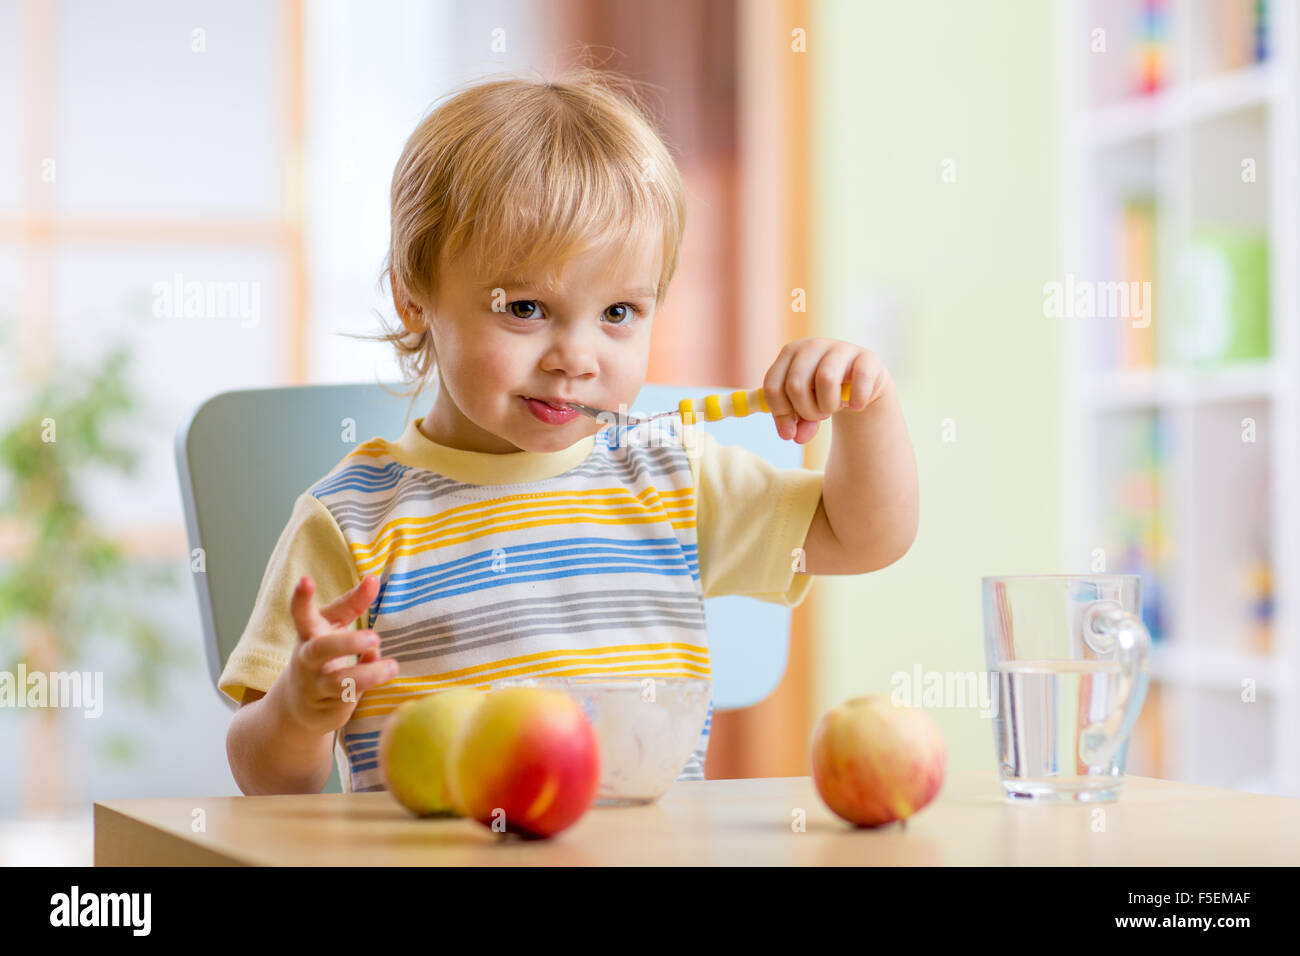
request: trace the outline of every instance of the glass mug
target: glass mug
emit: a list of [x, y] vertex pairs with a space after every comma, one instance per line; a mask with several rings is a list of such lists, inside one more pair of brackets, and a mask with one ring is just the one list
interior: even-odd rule
[[1149, 678], [1150, 635], [1141, 620], [1140, 579], [1136, 575], [1104, 574], [984, 577], [982, 581], [986, 654], [990, 680], [998, 683], [994, 729], [1003, 791], [1009, 803], [1099, 802], [1116, 800], [1122, 785], [1130, 735], [1145, 699]]

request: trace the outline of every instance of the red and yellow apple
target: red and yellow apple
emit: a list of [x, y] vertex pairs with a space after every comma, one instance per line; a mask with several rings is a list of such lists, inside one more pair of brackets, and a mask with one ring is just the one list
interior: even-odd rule
[[937, 724], [925, 710], [893, 704], [888, 696], [873, 695], [854, 698], [823, 714], [812, 734], [812, 767], [814, 783], [821, 798], [834, 813], [854, 825], [871, 827], [909, 818], [933, 800], [945, 778], [946, 746]]
[[452, 745], [486, 695], [477, 689], [461, 687], [444, 690], [400, 705], [384, 724], [379, 738], [378, 758], [381, 777], [387, 789], [405, 807], [420, 816], [455, 814], [454, 807], [448, 794], [447, 779]]
[[489, 693], [458, 737], [451, 755], [452, 800], [458, 812], [488, 827], [535, 839], [550, 836], [572, 825], [593, 804], [600, 778], [600, 750], [596, 733], [577, 701], [562, 692], [535, 687], [507, 687]]

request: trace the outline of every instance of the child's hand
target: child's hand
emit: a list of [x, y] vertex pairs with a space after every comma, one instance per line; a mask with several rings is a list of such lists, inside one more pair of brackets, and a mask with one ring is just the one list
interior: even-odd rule
[[[380, 660], [378, 634], [371, 630], [358, 630], [350, 626], [372, 602], [377, 589], [378, 576], [370, 575], [354, 588], [330, 604], [317, 610], [311, 602], [316, 587], [310, 575], [302, 578], [294, 590], [291, 609], [299, 639], [287, 667], [277, 680], [274, 689], [281, 688], [281, 703], [291, 717], [303, 727], [320, 734], [331, 733], [347, 722], [364, 691], [387, 682], [397, 673], [397, 663], [394, 659]], [[344, 680], [350, 677], [356, 683], [347, 700], [344, 694]], [[360, 655], [357, 664], [348, 667], [341, 658], [355, 654]]]
[[[866, 349], [848, 342], [821, 338], [805, 338], [786, 344], [764, 377], [763, 392], [780, 437], [805, 444], [815, 435], [821, 421], [842, 410], [856, 412], [865, 409], [881, 395], [892, 380], [878, 356]], [[841, 394], [844, 382], [850, 383], [850, 403], [843, 406]]]

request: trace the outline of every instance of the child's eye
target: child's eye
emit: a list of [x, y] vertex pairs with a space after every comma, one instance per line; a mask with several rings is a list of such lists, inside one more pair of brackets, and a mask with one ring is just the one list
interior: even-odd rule
[[628, 303], [620, 303], [611, 306], [606, 310], [607, 314], [610, 310], [624, 310], [621, 316], [625, 321], [610, 322], [611, 325], [621, 326], [631, 324], [631, 316], [633, 313], [639, 316], [642, 310]]
[[[506, 305], [507, 312], [516, 318], [523, 319], [535, 318], [540, 316], [536, 300], [515, 300]], [[619, 310], [614, 316], [615, 321], [609, 321], [610, 325], [623, 326], [631, 324], [632, 314], [640, 316], [641, 310], [629, 303], [619, 303], [609, 307], [606, 311], [606, 317], [611, 311]]]
[[[507, 304], [507, 309], [514, 317], [524, 319], [535, 317], [531, 313], [536, 310], [536, 303], [531, 300], [517, 300]], [[530, 311], [530, 314], [523, 315], [514, 310], [516, 306], [526, 306]]]

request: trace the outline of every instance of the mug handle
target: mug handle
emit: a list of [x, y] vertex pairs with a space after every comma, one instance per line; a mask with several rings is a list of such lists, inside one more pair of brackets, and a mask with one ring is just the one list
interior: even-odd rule
[[1115, 601], [1096, 601], [1085, 610], [1082, 619], [1084, 640], [1096, 651], [1103, 654], [1115, 649], [1121, 673], [1116, 702], [1103, 721], [1089, 725], [1081, 732], [1079, 753], [1088, 764], [1094, 766], [1108, 763], [1128, 737], [1139, 715], [1146, 696], [1149, 677], [1148, 664], [1151, 640], [1147, 629], [1139, 617], [1127, 611]]

